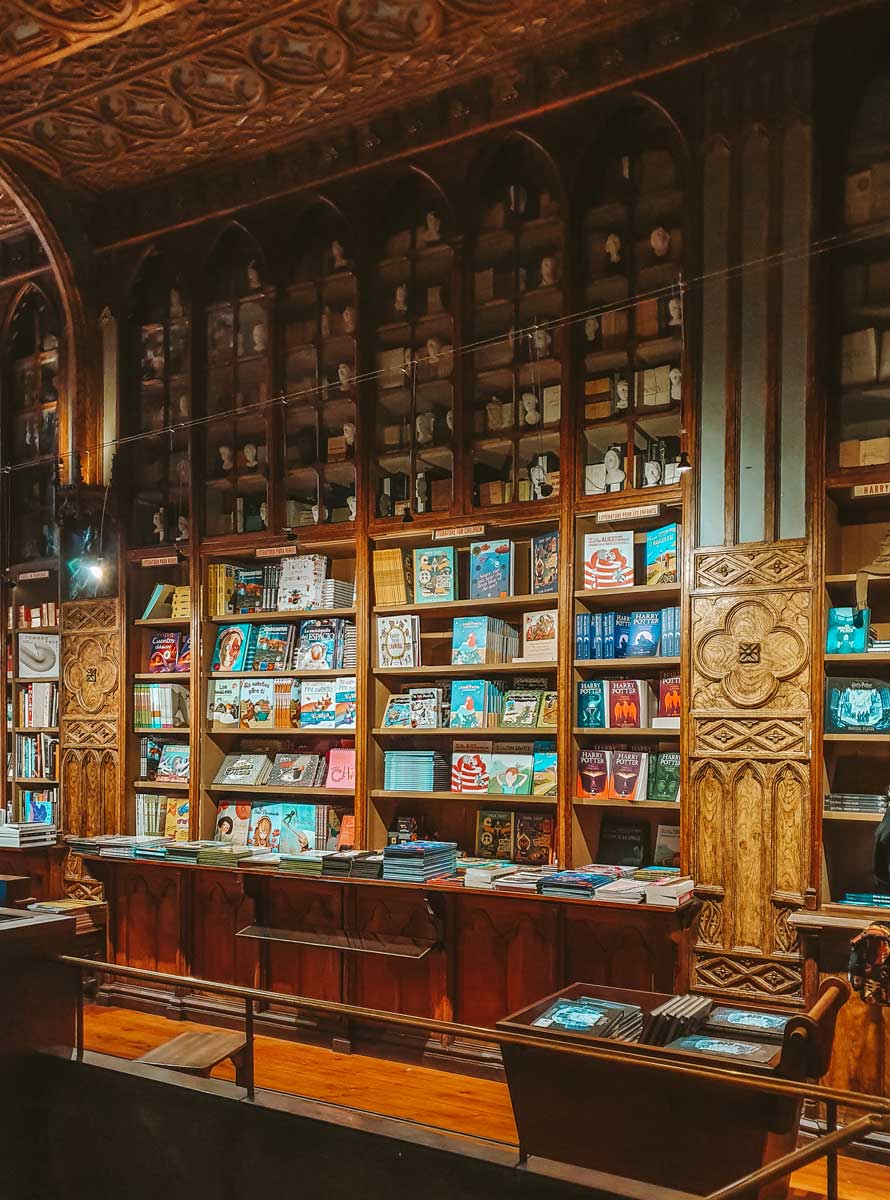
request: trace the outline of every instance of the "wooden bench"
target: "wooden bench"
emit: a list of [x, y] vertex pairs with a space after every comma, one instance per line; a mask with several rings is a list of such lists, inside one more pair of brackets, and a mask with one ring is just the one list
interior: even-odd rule
[[207, 1079], [215, 1067], [227, 1059], [231, 1060], [235, 1069], [235, 1078], [237, 1086], [246, 1086], [246, 1040], [242, 1034], [229, 1032], [185, 1032], [164, 1043], [136, 1060], [140, 1063], [164, 1068]]

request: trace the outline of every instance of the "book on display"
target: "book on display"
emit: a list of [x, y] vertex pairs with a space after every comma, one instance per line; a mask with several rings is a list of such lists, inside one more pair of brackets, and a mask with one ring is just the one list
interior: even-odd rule
[[455, 597], [455, 549], [451, 546], [431, 547], [415, 549], [413, 553], [414, 575], [414, 603], [421, 604], [453, 601]]
[[491, 770], [488, 789], [490, 793], [510, 795], [530, 795], [532, 791], [534, 768], [533, 744], [525, 742], [515, 742], [500, 741], [493, 748]]
[[557, 593], [558, 587], [559, 531], [553, 531], [533, 537], [531, 545], [531, 582], [533, 594], [548, 594]]
[[471, 543], [469, 551], [470, 558], [469, 573], [469, 598], [474, 599], [486, 599], [513, 596], [514, 578], [514, 545], [509, 539]]
[[621, 531], [603, 532], [595, 531], [584, 535], [584, 589], [589, 590], [604, 590], [629, 587], [634, 585], [634, 536], [632, 531]]
[[492, 757], [493, 742], [484, 740], [463, 740], [455, 739], [452, 746], [451, 790], [456, 792], [483, 793], [488, 791]]

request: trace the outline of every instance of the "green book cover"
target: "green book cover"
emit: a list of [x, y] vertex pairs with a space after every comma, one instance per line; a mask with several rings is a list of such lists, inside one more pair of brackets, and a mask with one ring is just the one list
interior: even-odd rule
[[679, 795], [680, 779], [680, 753], [675, 751], [667, 751], [650, 756], [655, 760], [650, 769], [647, 799], [653, 801], [677, 801]]

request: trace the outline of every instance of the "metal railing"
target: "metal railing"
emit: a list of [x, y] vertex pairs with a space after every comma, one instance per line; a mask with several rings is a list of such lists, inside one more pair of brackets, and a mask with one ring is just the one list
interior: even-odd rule
[[[736, 1200], [825, 1156], [827, 1175], [827, 1200], [838, 1200], [838, 1150], [872, 1131], [890, 1134], [890, 1099], [800, 1081], [751, 1075], [723, 1067], [714, 1067], [666, 1059], [648, 1045], [621, 1043], [583, 1046], [555, 1041], [545, 1042], [548, 1052], [624, 1065], [640, 1066], [670, 1075], [724, 1084], [739, 1091], [795, 1100], [810, 1100], [825, 1104], [826, 1132], [807, 1144], [705, 1197], [689, 1195], [687, 1200]], [[243, 1075], [247, 1100], [255, 1099], [255, 1006], [276, 1005], [360, 1022], [414, 1030], [427, 1034], [493, 1044], [542, 1049], [542, 1038], [527, 1034], [404, 1014], [116, 964], [70, 955], [60, 955], [56, 960], [81, 972], [101, 973], [217, 995], [243, 1002], [246, 1063]], [[79, 987], [76, 1032], [76, 1055], [82, 1060], [84, 1050], [83, 990]], [[864, 1114], [841, 1129], [836, 1123], [840, 1105]], [[675, 1199], [684, 1194], [673, 1191]]]

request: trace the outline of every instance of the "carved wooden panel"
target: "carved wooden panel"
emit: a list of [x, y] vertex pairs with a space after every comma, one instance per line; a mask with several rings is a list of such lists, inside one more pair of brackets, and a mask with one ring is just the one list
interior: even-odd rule
[[238, 931], [255, 922], [255, 904], [253, 898], [244, 894], [243, 876], [222, 871], [218, 872], [190, 872], [188, 906], [199, 918], [190, 922], [190, 972], [199, 978], [251, 986], [258, 986], [259, 943], [251, 939], [236, 937]]
[[[349, 1002], [367, 1007], [450, 1020], [451, 1006], [447, 991], [447, 956], [444, 947], [432, 951], [418, 962], [372, 954], [351, 955], [347, 963], [349, 974]], [[347, 899], [352, 907], [350, 926], [358, 932], [429, 939], [434, 931], [421, 895], [409, 892], [387, 892], [379, 887], [351, 889]]]
[[[342, 889], [325, 886], [304, 886], [301, 880], [297, 886], [291, 886], [292, 881], [263, 879], [258, 915], [260, 923], [271, 927], [291, 930], [338, 931], [343, 928]], [[265, 984], [270, 990], [289, 992], [310, 997], [335, 1001], [342, 1000], [342, 953], [334, 950], [271, 942], [264, 947], [267, 974]]]
[[[64, 828], [69, 832], [87, 835], [119, 832], [122, 826], [121, 740], [120, 736], [121, 680], [121, 645], [120, 608], [118, 600], [84, 600], [62, 604], [61, 629], [60, 748], [60, 785]], [[99, 891], [79, 857], [71, 856], [66, 867], [66, 891], [73, 896], [94, 895]]]
[[792, 545], [703, 551], [696, 556], [695, 587], [720, 588], [720, 594], [696, 591], [693, 597], [690, 695], [690, 863], [703, 902], [695, 930], [692, 970], [694, 986], [703, 990], [802, 1003], [799, 946], [788, 915], [804, 903], [808, 879], [811, 799], [812, 597], [809, 587], [788, 586], [810, 579], [806, 546]]

